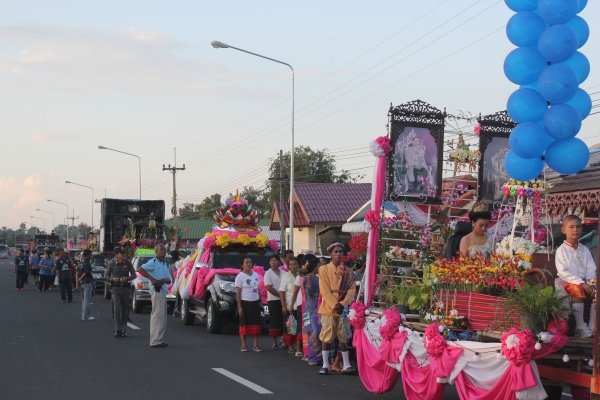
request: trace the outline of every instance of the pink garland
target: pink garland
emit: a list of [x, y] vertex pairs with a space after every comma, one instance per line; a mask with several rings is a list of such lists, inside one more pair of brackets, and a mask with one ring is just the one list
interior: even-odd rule
[[379, 226], [381, 219], [380, 211], [373, 210], [369, 210], [365, 215], [365, 220], [369, 223], [372, 228], [375, 228]]
[[261, 303], [266, 304], [267, 302], [267, 289], [265, 285], [264, 284], [264, 279], [265, 271], [264, 267], [256, 265], [253, 267], [253, 271], [257, 273], [260, 277], [259, 282], [259, 291], [261, 299]]
[[398, 328], [401, 322], [401, 317], [396, 307], [392, 307], [384, 312], [383, 315], [385, 319], [385, 324], [381, 326], [379, 330], [380, 334], [383, 339], [392, 340], [395, 334], [398, 333]]
[[424, 333], [424, 346], [427, 352], [430, 357], [440, 357], [443, 353], [446, 347], [446, 342], [444, 338], [440, 333], [438, 324], [435, 322], [428, 325]]
[[367, 307], [361, 302], [355, 301], [350, 307], [350, 311], [348, 317], [350, 324], [356, 329], [360, 329], [364, 328], [366, 321], [366, 316], [365, 312]]
[[274, 240], [269, 240], [269, 245], [268, 247], [276, 253], [280, 252], [279, 251], [279, 245], [278, 241]]
[[211, 249], [216, 246], [216, 240], [215, 236], [207, 236], [204, 238], [203, 247], [206, 251], [207, 250]]
[[526, 329], [520, 332], [517, 328], [513, 328], [501, 336], [501, 350], [506, 359], [518, 366], [526, 364], [530, 362], [535, 351], [535, 341], [530, 330]]
[[376, 137], [375, 141], [379, 146], [382, 151], [386, 154], [389, 154], [393, 149], [391, 145], [389, 137], [385, 136], [382, 136], [377, 138]]

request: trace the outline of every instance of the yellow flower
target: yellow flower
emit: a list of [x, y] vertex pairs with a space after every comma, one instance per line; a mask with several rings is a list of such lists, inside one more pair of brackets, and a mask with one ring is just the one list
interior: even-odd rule
[[237, 242], [245, 246], [246, 246], [250, 245], [252, 240], [251, 239], [248, 234], [240, 234], [237, 238]]
[[260, 234], [256, 236], [255, 241], [258, 247], [263, 247], [263, 248], [267, 246], [269, 242], [269, 238], [265, 235], [261, 233], [262, 234]]
[[216, 245], [222, 248], [226, 247], [230, 244], [231, 240], [231, 239], [228, 234], [224, 234], [216, 237]]

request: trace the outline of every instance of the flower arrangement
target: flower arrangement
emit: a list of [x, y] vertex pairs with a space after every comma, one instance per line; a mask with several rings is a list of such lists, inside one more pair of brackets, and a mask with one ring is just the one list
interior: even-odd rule
[[396, 307], [392, 307], [384, 312], [381, 321], [381, 325], [379, 329], [380, 334], [383, 339], [391, 340], [398, 331], [402, 318]]
[[380, 136], [370, 143], [370, 149], [373, 155], [377, 157], [381, 157], [386, 155], [390, 153], [393, 149], [391, 145], [389, 137], [385, 136]]
[[253, 243], [262, 248], [267, 247], [271, 242], [266, 235], [260, 233], [255, 236], [252, 236], [248, 234], [238, 234], [233, 231], [232, 232], [215, 234], [214, 232], [209, 232], [205, 234], [205, 238], [203, 244], [204, 249], [209, 249], [215, 246], [218, 246], [224, 248], [231, 244], [239, 244], [247, 246]]
[[[528, 269], [531, 267], [531, 254], [541, 251], [541, 247], [536, 243], [522, 237], [513, 237], [512, 240], [510, 235], [503, 238], [496, 246], [496, 253], [497, 253], [506, 258], [512, 257], [513, 253], [518, 259], [520, 261], [523, 268]], [[512, 255], [511, 252], [511, 243], [512, 241]]]
[[510, 179], [502, 186], [502, 192], [504, 196], [523, 197], [532, 197], [539, 198], [545, 190], [545, 185], [543, 180], [539, 178], [527, 181], [521, 181]]
[[368, 234], [364, 233], [358, 235], [352, 236], [350, 240], [348, 245], [350, 250], [346, 256], [344, 262], [349, 263], [362, 257], [366, 256], [368, 240]]
[[381, 215], [380, 211], [373, 210], [369, 210], [366, 214], [364, 218], [366, 222], [368, 222], [371, 228], [377, 228], [379, 225], [381, 221]]
[[477, 291], [486, 288], [498, 288], [504, 290], [513, 289], [519, 285], [522, 280], [524, 270], [519, 265], [519, 259], [507, 259], [495, 253], [488, 258], [480, 256], [472, 258], [459, 256], [453, 259], [438, 258], [434, 263], [429, 265], [429, 267], [433, 282], [440, 288], [447, 289], [456, 289], [462, 291]]
[[446, 341], [444, 337], [440, 334], [439, 325], [435, 322], [428, 325], [424, 333], [424, 346], [427, 352], [430, 357], [440, 357], [443, 353], [446, 347]]
[[417, 260], [421, 255], [420, 251], [416, 249], [407, 248], [403, 248], [399, 246], [390, 246], [390, 250], [385, 253], [385, 257], [398, 259], [400, 260], [413, 261]]
[[458, 166], [468, 166], [470, 171], [474, 171], [481, 156], [479, 150], [470, 150], [469, 146], [465, 143], [462, 134], [459, 134], [458, 142], [455, 149], [453, 139], [448, 142], [449, 147], [452, 149], [449, 154], [449, 160], [454, 162]]
[[258, 224], [258, 216], [256, 210], [253, 210], [246, 199], [240, 196], [236, 190], [236, 195], [229, 194], [225, 200], [225, 203], [214, 213], [213, 218], [218, 225], [223, 228], [230, 226], [255, 228]]

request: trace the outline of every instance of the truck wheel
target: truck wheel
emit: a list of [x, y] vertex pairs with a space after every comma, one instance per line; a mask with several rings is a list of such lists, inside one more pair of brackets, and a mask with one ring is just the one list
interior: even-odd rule
[[104, 299], [111, 299], [111, 294], [110, 289], [107, 284], [106, 286], [105, 284], [104, 289]]
[[207, 305], [206, 322], [207, 332], [213, 334], [220, 333], [221, 329], [221, 321], [218, 319], [216, 307], [212, 299], [209, 299]]
[[193, 325], [195, 319], [195, 315], [189, 311], [189, 305], [188, 301], [184, 300], [182, 303], [181, 308], [181, 313], [180, 317], [183, 324], [189, 326], [189, 325]]
[[132, 308], [133, 312], [137, 314], [141, 313], [143, 308], [143, 304], [138, 301], [136, 295], [134, 294], [132, 294]]

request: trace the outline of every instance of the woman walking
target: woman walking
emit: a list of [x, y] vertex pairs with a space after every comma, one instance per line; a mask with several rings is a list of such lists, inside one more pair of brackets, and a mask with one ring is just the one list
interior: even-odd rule
[[[318, 312], [319, 286], [318, 269], [319, 265], [319, 261], [315, 255], [306, 255], [305, 262], [301, 267], [300, 272], [301, 276], [299, 288], [302, 298], [303, 311], [302, 316], [302, 337], [304, 354], [309, 365], [314, 366], [319, 365], [322, 361], [322, 349], [319, 337], [320, 331], [320, 324]], [[298, 289], [294, 292], [297, 296]]]
[[264, 284], [267, 289], [267, 295], [269, 314], [269, 335], [272, 339], [272, 346], [273, 350], [280, 350], [280, 345], [277, 340], [283, 335], [284, 324], [283, 320], [282, 305], [279, 294], [279, 288], [281, 283], [281, 279], [285, 276], [286, 272], [280, 269], [280, 262], [277, 256], [273, 254], [269, 261], [270, 268], [265, 273], [264, 280]]
[[253, 344], [253, 351], [258, 352], [263, 351], [259, 348], [258, 337], [261, 331], [261, 327], [262, 323], [260, 313], [259, 277], [257, 273], [253, 271], [253, 263], [251, 257], [245, 257], [242, 261], [242, 271], [235, 277], [236, 296], [239, 319], [239, 334], [241, 342], [241, 346], [240, 351], [244, 352], [248, 351], [245, 336], [252, 336]]
[[54, 260], [52, 259], [49, 251], [44, 251], [42, 258], [39, 263], [39, 276], [38, 291], [42, 291], [46, 292], [51, 288], [52, 282], [52, 270], [54, 266]]
[[291, 315], [294, 319], [296, 324], [296, 329], [288, 330], [283, 337], [284, 342], [288, 347], [288, 352], [299, 357], [303, 357], [302, 348], [302, 335], [301, 331], [302, 317], [301, 307], [302, 305], [302, 297], [297, 295], [294, 299], [294, 292], [296, 285], [296, 280], [298, 276], [298, 263], [296, 259], [291, 259], [288, 264], [289, 269], [286, 274], [282, 279], [280, 288], [279, 288], [283, 314], [289, 322]]

